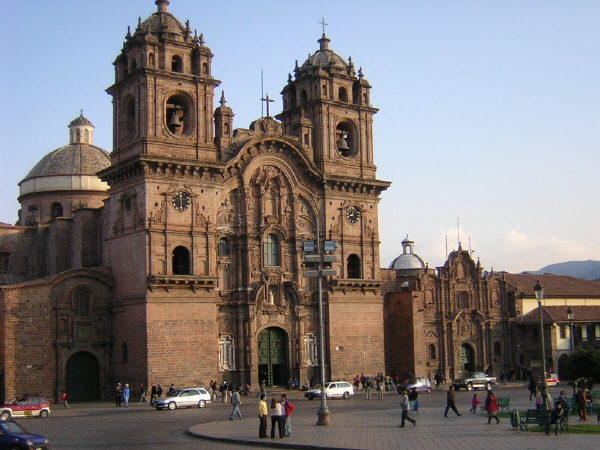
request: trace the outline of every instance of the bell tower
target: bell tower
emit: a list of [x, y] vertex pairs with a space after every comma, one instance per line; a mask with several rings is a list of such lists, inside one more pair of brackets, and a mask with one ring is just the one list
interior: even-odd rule
[[375, 179], [375, 168], [373, 157], [373, 134], [372, 130], [373, 116], [378, 110], [370, 105], [370, 84], [364, 77], [361, 68], [357, 74], [351, 58], [346, 61], [329, 48], [330, 39], [323, 33], [318, 42], [321, 47], [300, 66], [296, 63], [294, 77], [290, 76], [282, 92], [283, 98], [283, 110], [278, 117], [283, 122], [287, 134], [294, 135], [312, 150], [314, 161], [325, 174], [335, 174], [365, 179]]
[[221, 83], [212, 77], [211, 68], [213, 53], [204, 43], [203, 36], [191, 31], [189, 20], [184, 25], [168, 11], [169, 0], [156, 0], [157, 11], [144, 21], [140, 19], [133, 34], [128, 30], [121, 53], [115, 60], [115, 84], [106, 91], [113, 97], [113, 115], [114, 137], [112, 159], [113, 164], [124, 162], [136, 155], [149, 155], [217, 161], [217, 154], [213, 133], [214, 89]]

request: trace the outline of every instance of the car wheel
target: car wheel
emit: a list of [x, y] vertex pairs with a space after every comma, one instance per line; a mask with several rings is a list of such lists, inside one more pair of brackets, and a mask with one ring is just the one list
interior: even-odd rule
[[473, 386], [472, 383], [468, 383], [466, 387], [466, 390], [471, 391], [473, 390]]
[[431, 392], [431, 388], [428, 387], [426, 391], [427, 394], [430, 394]]
[[2, 411], [1, 417], [3, 420], [7, 420], [10, 419], [11, 416], [9, 412], [5, 411], [3, 413]]
[[168, 408], [171, 410], [175, 410], [177, 407], [176, 403], [173, 401], [168, 404]]
[[198, 403], [198, 407], [200, 408], [204, 408], [206, 405], [206, 401], [204, 400], [200, 400]]
[[343, 399], [347, 399], [349, 398], [349, 394], [348, 392], [344, 392], [343, 395]]
[[40, 413], [39, 417], [43, 418], [47, 418], [49, 414], [47, 410], [42, 410]]

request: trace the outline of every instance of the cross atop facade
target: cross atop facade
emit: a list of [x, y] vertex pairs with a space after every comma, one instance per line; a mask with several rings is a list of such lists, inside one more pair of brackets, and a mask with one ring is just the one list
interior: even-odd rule
[[322, 25], [323, 31], [323, 35], [325, 35], [325, 27], [329, 25], [326, 23], [325, 22], [324, 18], [322, 18], [322, 21], [318, 22], [318, 23]]
[[267, 92], [267, 94], [266, 97], [262, 98], [261, 97], [261, 101], [266, 102], [266, 107], [267, 113], [266, 117], [270, 117], [270, 103], [273, 102], [275, 101], [271, 99], [270, 99]]

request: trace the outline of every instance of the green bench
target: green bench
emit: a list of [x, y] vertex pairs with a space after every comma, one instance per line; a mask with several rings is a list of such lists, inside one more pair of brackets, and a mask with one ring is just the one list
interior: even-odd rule
[[[510, 410], [510, 397], [503, 398], [499, 397], [497, 399], [499, 410], [502, 413], [511, 411]], [[481, 414], [484, 415], [488, 413], [484, 410], [484, 406], [485, 402], [480, 406]]]
[[520, 423], [520, 431], [529, 431], [530, 426], [538, 426], [540, 432], [545, 430], [545, 426], [548, 420], [551, 412], [546, 410], [528, 409], [525, 414], [521, 416]]

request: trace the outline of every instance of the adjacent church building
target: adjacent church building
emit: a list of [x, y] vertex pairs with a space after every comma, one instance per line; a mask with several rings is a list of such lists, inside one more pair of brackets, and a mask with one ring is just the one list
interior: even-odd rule
[[[130, 32], [115, 62], [115, 82], [107, 89], [113, 104], [113, 148], [110, 153], [93, 145], [94, 125], [82, 114], [69, 124], [69, 144], [46, 155], [20, 183], [20, 211], [17, 225], [0, 225], [0, 320], [3, 330], [0, 346], [2, 397], [33, 391], [56, 397], [65, 389], [74, 401], [107, 398], [117, 382], [205, 385], [214, 378], [236, 384], [283, 385], [288, 378], [320, 379], [319, 348], [323, 343], [326, 378], [350, 378], [357, 369], [369, 373], [384, 372], [383, 299], [380, 275], [378, 202], [390, 183], [376, 179], [373, 142], [373, 117], [377, 111], [370, 103], [370, 84], [352, 63], [330, 50], [330, 40], [323, 34], [316, 49], [301, 66], [297, 64], [282, 91], [282, 109], [275, 119], [269, 112], [245, 129], [234, 128], [234, 114], [212, 71], [213, 54], [202, 37], [168, 11], [168, 0], [156, 0], [157, 10]], [[307, 268], [304, 241], [318, 242], [318, 251], [325, 240], [336, 243], [328, 250], [336, 275], [325, 279], [321, 291], [317, 278], [303, 276]], [[324, 343], [319, 341], [319, 298], [323, 303]]]

